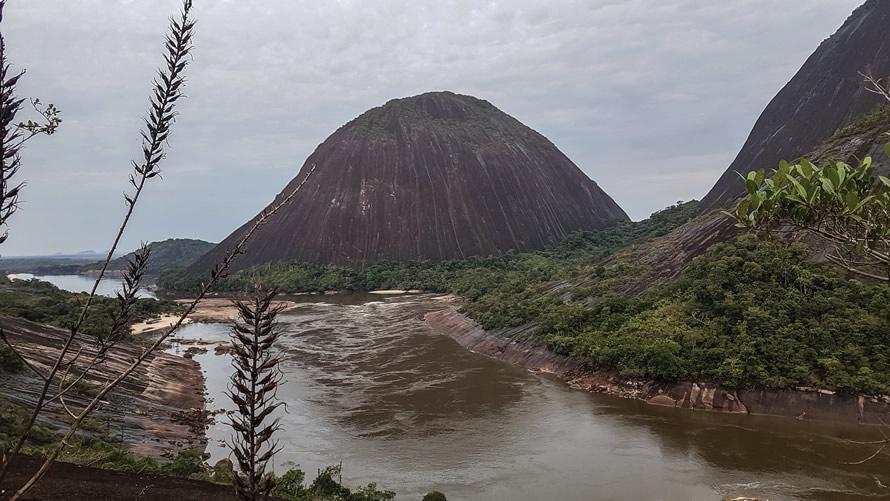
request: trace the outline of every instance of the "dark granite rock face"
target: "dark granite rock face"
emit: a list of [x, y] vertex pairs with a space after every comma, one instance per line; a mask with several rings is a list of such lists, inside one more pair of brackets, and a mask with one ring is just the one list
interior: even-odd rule
[[791, 161], [804, 156], [818, 163], [833, 159], [853, 164], [865, 156], [873, 155], [875, 172], [882, 175], [890, 174], [890, 159], [881, 153], [890, 124], [875, 124], [848, 134], [834, 134], [839, 129], [846, 126], [858, 116], [873, 109], [881, 102], [881, 98], [867, 91], [861, 73], [870, 73], [877, 78], [890, 76], [890, 38], [884, 35], [890, 23], [890, 1], [869, 0], [857, 9], [834, 35], [822, 43], [793, 78], [767, 106], [735, 160], [703, 200], [703, 214], [669, 234], [619, 252], [612, 259], [638, 263], [646, 270], [624, 284], [624, 292], [635, 293], [662, 284], [674, 278], [686, 268], [691, 260], [715, 243], [733, 238], [738, 234], [733, 222], [715, 209], [734, 207], [745, 191], [735, 171], [745, 172], [755, 168], [774, 168], [782, 158]]
[[[870, 74], [877, 78], [890, 77], [890, 37], [886, 36], [890, 23], [890, 0], [868, 0], [852, 14], [836, 33], [822, 43], [787, 84], [774, 98], [760, 116], [739, 154], [709, 193], [701, 201], [704, 210], [728, 206], [745, 189], [735, 172], [745, 172], [760, 168], [773, 169], [782, 158], [791, 161], [811, 151], [855, 117], [874, 108], [882, 99], [866, 90], [861, 73]], [[791, 29], [788, 36], [794, 36]]]
[[[298, 196], [257, 234], [237, 263], [238, 268], [269, 262], [288, 260], [360, 267], [382, 260], [440, 260], [540, 248], [556, 243], [573, 231], [599, 227], [628, 218], [621, 208], [547, 139], [484, 100], [443, 91], [393, 100], [367, 112], [337, 130], [313, 152], [297, 176], [276, 199], [283, 197], [294, 189], [314, 163], [318, 167]], [[197, 262], [193, 268], [207, 268], [213, 265], [247, 228], [248, 222]]]

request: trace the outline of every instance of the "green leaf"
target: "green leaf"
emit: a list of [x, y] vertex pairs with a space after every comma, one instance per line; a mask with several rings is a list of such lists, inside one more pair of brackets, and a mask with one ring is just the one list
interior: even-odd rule
[[750, 199], [746, 198], [741, 201], [737, 207], [736, 211], [736, 215], [738, 219], [744, 219], [748, 215], [750, 203], [751, 203]]
[[765, 173], [763, 169], [758, 169], [755, 174], [755, 178], [754, 180], [756, 183], [759, 188], [763, 183], [765, 177]]
[[861, 165], [862, 168], [869, 169], [872, 165], [872, 157], [868, 156], [862, 160]]
[[823, 188], [825, 188], [825, 182], [829, 180], [832, 187], [830, 190], [826, 188], [826, 190], [832, 193], [834, 192], [833, 187], [838, 187], [839, 188], [841, 184], [839, 171], [843, 169], [838, 165], [828, 165], [823, 170], [823, 178], [822, 180]]
[[853, 191], [849, 191], [845, 196], [845, 203], [849, 211], [854, 211], [859, 203], [859, 194]]
[[835, 194], [835, 190], [831, 180], [827, 177], [823, 177], [822, 179], [821, 177], [821, 183], [824, 190], [829, 193], [833, 195]]
[[795, 188], [801, 199], [806, 200], [807, 198], [807, 191], [799, 181], [792, 176], [788, 174], [787, 178], [792, 184]]
[[813, 163], [806, 159], [802, 159], [800, 162], [801, 171], [804, 177], [808, 178], [812, 177], [814, 173], [819, 170]]
[[751, 198], [751, 210], [756, 211], [760, 208], [764, 197], [766, 193], [760, 192], [754, 194]]
[[854, 210], [856, 212], [876, 198], [874, 195], [868, 195], [860, 201], [859, 201]]
[[804, 202], [801, 198], [794, 194], [787, 194], [786, 199], [794, 202], [800, 204], [804, 204]]
[[890, 178], [889, 178], [882, 176], [878, 176], [880, 181], [886, 186], [889, 188], [890, 188]]
[[886, 156], [890, 156], [890, 143], [886, 143], [884, 146], [884, 152]]
[[[786, 160], [780, 160], [777, 172], [786, 175], [790, 172], [791, 168], [789, 164]], [[888, 146], [890, 146], [890, 143], [888, 143]], [[887, 155], [890, 156], [890, 154]]]

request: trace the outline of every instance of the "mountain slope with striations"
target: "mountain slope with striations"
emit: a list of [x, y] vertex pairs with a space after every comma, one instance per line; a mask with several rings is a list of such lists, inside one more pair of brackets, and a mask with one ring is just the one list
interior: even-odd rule
[[703, 215], [666, 235], [620, 253], [612, 259], [636, 262], [646, 268], [647, 272], [638, 274], [624, 284], [626, 290], [637, 292], [674, 278], [697, 256], [713, 244], [733, 238], [737, 233], [731, 220], [715, 209], [734, 207], [746, 190], [736, 172], [746, 172], [757, 168], [772, 169], [783, 159], [792, 161], [804, 156], [818, 163], [833, 159], [855, 163], [866, 155], [873, 155], [875, 171], [883, 175], [890, 175], [890, 160], [882, 152], [890, 125], [890, 114], [882, 97], [868, 91], [862, 73], [886, 80], [890, 73], [890, 38], [885, 36], [886, 27], [890, 25], [890, 1], [868, 0], [853, 12], [836, 33], [821, 44], [763, 111], [737, 157], [702, 201]]
[[843, 25], [817, 48], [794, 76], [769, 103], [756, 122], [749, 136], [735, 159], [708, 194], [702, 200], [703, 210], [730, 206], [735, 198], [745, 190], [736, 173], [760, 168], [773, 169], [782, 158], [791, 161], [810, 152], [857, 116], [869, 111], [883, 99], [867, 90], [862, 74], [885, 79], [890, 75], [890, 39], [887, 35], [887, 28], [890, 24], [890, 2], [883, 0], [868, 0], [853, 12]]
[[[296, 187], [314, 164], [318, 166], [298, 196], [259, 231], [237, 263], [238, 268], [284, 260], [360, 267], [384, 260], [440, 260], [540, 248], [557, 243], [573, 231], [592, 229], [628, 219], [624, 211], [549, 140], [486, 101], [449, 92], [436, 92], [390, 101], [357, 117], [333, 133], [309, 156], [297, 177], [275, 198], [279, 201]], [[192, 266], [193, 270], [210, 268], [250, 225], [249, 221]]]

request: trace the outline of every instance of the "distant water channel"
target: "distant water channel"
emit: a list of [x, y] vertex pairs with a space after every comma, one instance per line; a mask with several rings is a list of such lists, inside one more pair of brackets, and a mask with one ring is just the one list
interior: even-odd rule
[[[874, 451], [848, 441], [879, 439], [878, 430], [851, 426], [820, 425], [789, 419], [714, 414], [653, 407], [639, 402], [572, 390], [563, 384], [465, 350], [449, 338], [432, 332], [421, 319], [423, 314], [442, 307], [431, 295], [343, 300], [332, 297], [317, 298], [280, 318], [288, 330], [281, 339], [286, 381], [278, 395], [288, 404], [279, 435], [283, 449], [275, 461], [278, 472], [298, 463], [310, 477], [324, 465], [343, 463], [344, 480], [354, 484], [372, 482], [399, 492], [398, 499], [417, 500], [428, 490], [439, 489], [455, 500], [717, 500], [746, 496], [771, 499], [876, 499], [890, 495], [890, 458], [884, 455], [865, 465], [844, 465]], [[231, 409], [224, 393], [231, 360], [210, 350], [194, 357], [204, 367], [211, 409]], [[179, 336], [186, 341], [170, 351], [183, 353], [190, 338], [225, 341], [229, 335], [225, 324], [191, 324]], [[230, 437], [222, 415], [207, 433], [213, 462], [227, 455], [221, 441]]]
[[[61, 289], [73, 292], [90, 292], [95, 282], [95, 277], [80, 275], [47, 275], [37, 276], [27, 273], [8, 274], [9, 279], [28, 280], [34, 278], [43, 281], [51, 283]], [[120, 290], [123, 283], [121, 279], [113, 277], [106, 277], [101, 281], [97, 290], [97, 294], [103, 296], [114, 297], [116, 292]], [[144, 298], [155, 298], [156, 296], [149, 290], [143, 289], [139, 291], [138, 296]]]

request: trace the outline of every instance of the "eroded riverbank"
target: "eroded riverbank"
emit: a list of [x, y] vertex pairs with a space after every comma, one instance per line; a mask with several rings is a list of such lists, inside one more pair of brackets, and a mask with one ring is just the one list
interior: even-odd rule
[[533, 371], [553, 374], [573, 388], [621, 397], [642, 400], [649, 404], [686, 409], [791, 417], [854, 424], [881, 424], [890, 422], [890, 396], [852, 396], [815, 388], [772, 390], [736, 390], [709, 383], [690, 382], [664, 383], [623, 378], [613, 371], [590, 371], [573, 359], [550, 352], [520, 329], [509, 330], [498, 333], [487, 332], [471, 319], [459, 313], [456, 305], [449, 305], [444, 309], [426, 314], [424, 319], [435, 331], [453, 338], [462, 346], [474, 352], [508, 362]]

